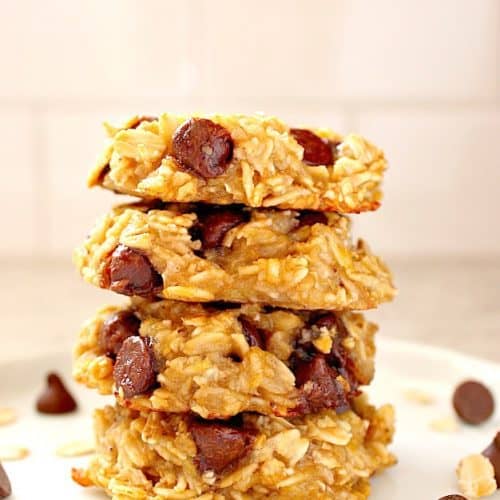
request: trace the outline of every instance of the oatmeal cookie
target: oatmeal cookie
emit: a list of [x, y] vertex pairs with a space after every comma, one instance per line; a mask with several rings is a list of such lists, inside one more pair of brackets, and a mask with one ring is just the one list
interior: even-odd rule
[[120, 193], [169, 202], [203, 202], [217, 204], [239, 203], [252, 207], [270, 207], [332, 211], [343, 213], [357, 213], [378, 208], [382, 197], [380, 187], [386, 162], [383, 152], [361, 136], [352, 134], [342, 136], [326, 128], [316, 129], [292, 128], [276, 118], [259, 115], [235, 115], [185, 116], [163, 114], [158, 117], [133, 117], [118, 128], [107, 125], [110, 142], [89, 176], [89, 186], [99, 185]]
[[87, 470], [73, 469], [73, 479], [83, 486], [95, 485], [104, 488], [114, 500], [159, 500], [165, 498], [211, 500], [236, 499], [280, 499], [303, 498], [349, 500], [366, 499], [370, 491], [369, 477], [395, 463], [395, 457], [386, 449], [393, 435], [393, 409], [388, 405], [376, 410], [361, 397], [354, 410], [338, 415], [328, 409], [316, 414], [288, 420], [282, 418], [245, 413], [229, 421], [203, 421], [188, 415], [153, 412], [138, 412], [121, 408], [107, 407], [95, 413], [97, 452]]
[[190, 411], [207, 419], [228, 418], [244, 411], [251, 411], [268, 415], [291, 416], [315, 412], [328, 407], [340, 413], [348, 409], [360, 386], [370, 384], [374, 373], [374, 337], [377, 327], [356, 313], [310, 312], [266, 308], [256, 305], [231, 306], [218, 304], [196, 304], [163, 300], [155, 302], [134, 298], [128, 306], [103, 308], [82, 329], [75, 349], [74, 376], [77, 381], [106, 394], [115, 393], [120, 404], [137, 410], [152, 410], [176, 413]]
[[381, 260], [372, 254], [363, 241], [351, 243], [349, 218], [333, 213], [285, 211], [273, 209], [250, 209], [239, 206], [137, 204], [118, 207], [100, 219], [83, 245], [75, 251], [74, 260], [85, 280], [93, 284], [122, 294], [149, 297], [154, 295], [168, 299], [196, 302], [219, 301], [259, 303], [296, 309], [359, 310], [373, 308], [393, 298], [395, 293], [390, 272]]

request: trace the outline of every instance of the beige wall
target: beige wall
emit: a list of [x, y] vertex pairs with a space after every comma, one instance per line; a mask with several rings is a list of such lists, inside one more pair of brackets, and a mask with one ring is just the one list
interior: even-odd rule
[[366, 134], [385, 149], [392, 166], [387, 174], [385, 205], [377, 214], [356, 217], [357, 233], [366, 237], [377, 251], [391, 255], [432, 254], [500, 254], [500, 0], [254, 0], [116, 1], [19, 0], [3, 2], [0, 23], [0, 153], [1, 157], [0, 198], [3, 225], [0, 256], [68, 257], [71, 248], [83, 238], [97, 214], [106, 209], [114, 198], [107, 193], [85, 190], [85, 174], [102, 145], [103, 134], [99, 124], [106, 119], [134, 113], [180, 110], [263, 111], [283, 117], [296, 124], [311, 123]]

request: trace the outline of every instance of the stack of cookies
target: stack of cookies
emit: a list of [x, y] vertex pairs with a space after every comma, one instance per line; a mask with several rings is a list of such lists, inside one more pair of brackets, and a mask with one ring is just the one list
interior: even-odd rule
[[377, 209], [381, 201], [380, 184], [386, 164], [383, 152], [358, 135], [341, 136], [328, 129], [290, 128], [275, 117], [235, 115], [185, 116], [166, 114], [157, 117], [135, 117], [119, 128], [107, 126], [110, 142], [89, 178], [89, 184], [140, 198], [139, 202], [115, 207], [97, 223], [84, 244], [75, 252], [75, 263], [86, 281], [129, 297], [124, 305], [103, 308], [82, 328], [75, 351], [74, 375], [79, 382], [115, 397], [115, 404], [95, 411], [96, 454], [86, 470], [75, 470], [72, 475], [79, 484], [101, 486], [113, 499], [292, 499], [309, 498], [361, 499], [369, 496], [369, 477], [396, 461], [387, 448], [393, 433], [393, 409], [388, 405], [375, 409], [362, 391], [373, 380], [376, 326], [355, 310], [373, 309], [396, 294], [387, 267], [362, 241], [351, 242], [348, 214]]

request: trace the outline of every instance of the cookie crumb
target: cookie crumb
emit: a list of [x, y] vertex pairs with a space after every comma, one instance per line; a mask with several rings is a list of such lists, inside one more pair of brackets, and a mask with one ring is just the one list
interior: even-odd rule
[[29, 456], [30, 452], [28, 448], [12, 445], [0, 445], [0, 461], [12, 461], [21, 460]]
[[89, 440], [77, 440], [65, 443], [57, 448], [56, 453], [57, 456], [67, 458], [76, 457], [90, 454], [95, 451], [95, 446], [93, 442]]
[[434, 404], [435, 400], [434, 396], [420, 389], [411, 388], [404, 391], [404, 396], [407, 400], [423, 405], [429, 405]]
[[490, 495], [496, 491], [497, 486], [494, 474], [494, 469], [491, 463], [487, 458], [480, 454], [472, 454], [461, 460], [456, 471], [458, 479], [458, 484], [461, 491], [464, 495], [470, 496], [476, 498]]

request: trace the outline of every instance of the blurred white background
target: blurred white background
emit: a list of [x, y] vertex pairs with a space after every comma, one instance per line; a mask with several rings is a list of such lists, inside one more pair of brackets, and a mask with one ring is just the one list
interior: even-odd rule
[[173, 110], [265, 111], [298, 124], [327, 125], [344, 132], [359, 131], [384, 147], [391, 164], [385, 182], [386, 202], [377, 214], [355, 218], [358, 229], [379, 252], [392, 255], [448, 254], [500, 254], [500, 163], [500, 2], [496, 0], [257, 0], [248, 3], [229, 0], [110, 0], [64, 1], [18, 0], [4, 3], [0, 27], [0, 131], [3, 180], [0, 189], [4, 227], [0, 250], [3, 256], [50, 256], [68, 259], [71, 248], [82, 239], [97, 214], [108, 207], [113, 198], [103, 192], [87, 192], [83, 181], [105, 139], [100, 123], [129, 114]]
[[[83, 286], [69, 267], [71, 249], [81, 241], [97, 216], [118, 199], [107, 192], [86, 190], [85, 177], [105, 139], [100, 123], [135, 113], [157, 113], [163, 110], [186, 111], [266, 112], [284, 118], [292, 124], [313, 124], [362, 133], [384, 148], [391, 164], [385, 182], [385, 203], [377, 213], [355, 217], [356, 233], [366, 238], [374, 249], [394, 263], [402, 291], [398, 321], [391, 334], [425, 339], [457, 334], [449, 325], [451, 314], [460, 322], [465, 314], [469, 319], [462, 328], [489, 333], [500, 323], [500, 63], [500, 0], [254, 0], [248, 3], [231, 0], [89, 0], [71, 3], [65, 0], [18, 0], [3, 2], [0, 23], [0, 153], [2, 157], [0, 195], [3, 224], [0, 251], [4, 264], [4, 304], [10, 329], [20, 323], [16, 305], [26, 301], [54, 326], [53, 339], [71, 338], [67, 330], [92, 312], [92, 306], [112, 296]], [[420, 317], [427, 315], [433, 327], [419, 332]], [[462, 293], [444, 308], [442, 294]], [[488, 355], [492, 349], [484, 344], [476, 352]], [[12, 290], [24, 291], [24, 300], [12, 296]], [[75, 301], [86, 306], [75, 314]], [[471, 349], [469, 341], [456, 346]]]

